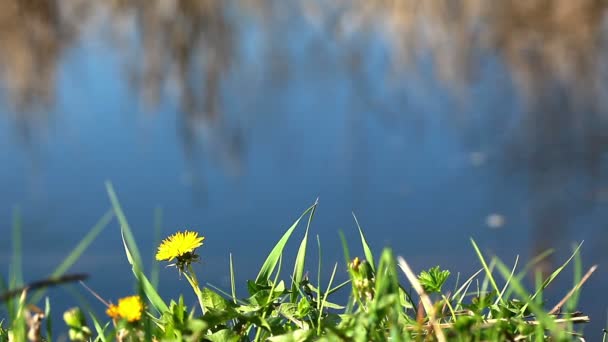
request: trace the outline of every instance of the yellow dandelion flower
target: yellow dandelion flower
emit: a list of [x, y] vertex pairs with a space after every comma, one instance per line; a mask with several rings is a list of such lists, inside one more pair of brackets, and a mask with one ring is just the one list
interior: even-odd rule
[[106, 314], [110, 317], [114, 319], [120, 318], [118, 307], [117, 305], [111, 304], [110, 305], [106, 311]]
[[203, 243], [204, 237], [200, 236], [195, 232], [186, 231], [184, 232], [178, 232], [162, 241], [156, 254], [156, 260], [165, 260], [170, 261], [176, 258], [192, 255], [196, 248], [200, 247]]
[[125, 319], [129, 322], [135, 322], [140, 320], [142, 315], [143, 309], [143, 303], [140, 296], [135, 295], [119, 299], [118, 305], [111, 304], [106, 311], [107, 315], [114, 319], [121, 318]]

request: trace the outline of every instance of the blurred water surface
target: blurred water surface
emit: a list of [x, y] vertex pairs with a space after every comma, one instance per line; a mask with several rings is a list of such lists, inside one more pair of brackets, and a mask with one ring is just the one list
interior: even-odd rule
[[[253, 278], [267, 251], [297, 216], [319, 196], [320, 206], [311, 232], [321, 238], [326, 266], [342, 259], [337, 231], [343, 229], [354, 247], [358, 237], [350, 211], [355, 211], [376, 251], [387, 244], [411, 261], [417, 270], [435, 265], [471, 273], [479, 267], [469, 242], [471, 236], [488, 252], [512, 261], [517, 253], [528, 259], [551, 247], [557, 251], [543, 266], [554, 267], [567, 257], [573, 243], [585, 240], [582, 259], [587, 266], [598, 262], [601, 268], [584, 289], [581, 306], [595, 321], [588, 329], [589, 337], [600, 336], [608, 308], [605, 297], [608, 230], [608, 40], [605, 2], [590, 0], [485, 1], [481, 0], [371, 1], [174, 0], [93, 2], [81, 0], [0, 0], [0, 228], [0, 264], [6, 273], [10, 259], [10, 227], [14, 205], [19, 205], [23, 220], [25, 277], [27, 281], [46, 276], [109, 207], [103, 181], [112, 180], [142, 250], [153, 262], [155, 209], [162, 208], [163, 235], [186, 228], [199, 230], [207, 238], [201, 254], [200, 276], [221, 287], [228, 287], [228, 255], [232, 251], [239, 280]], [[129, 294], [133, 285], [117, 225], [114, 221], [72, 270], [91, 273], [89, 284], [108, 300]], [[161, 292], [171, 296], [187, 289], [171, 269], [161, 269]], [[558, 301], [572, 283], [569, 272], [549, 291], [548, 300]], [[59, 308], [74, 301], [55, 289]]]

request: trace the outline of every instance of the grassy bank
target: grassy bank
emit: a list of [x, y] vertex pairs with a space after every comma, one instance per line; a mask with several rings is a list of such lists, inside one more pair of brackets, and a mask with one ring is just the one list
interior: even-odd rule
[[[486, 257], [472, 239], [472, 252], [478, 256], [480, 270], [467, 277], [436, 267], [418, 273], [413, 271], [406, 261], [387, 248], [375, 256], [359, 226], [359, 232], [363, 255], [353, 256], [343, 241], [344, 261], [330, 266], [331, 277], [320, 282], [323, 265], [319, 263], [311, 267], [305, 263], [311, 250], [320, 254], [318, 238], [311, 249], [308, 233], [317, 207], [316, 203], [306, 210], [279, 239], [262, 264], [256, 278], [247, 282], [247, 295], [237, 296], [232, 260], [228, 271], [231, 281], [230, 289], [220, 289], [202, 286], [197, 277], [197, 261], [204, 252], [204, 237], [198, 232], [179, 232], [166, 238], [159, 244], [156, 256], [158, 265], [175, 267], [175, 275], [187, 281], [198, 301], [193, 305], [186, 305], [183, 298], [161, 298], [154, 285], [156, 276], [143, 273], [142, 261], [137, 244], [112, 186], [108, 183], [107, 188], [113, 211], [105, 214], [47, 280], [23, 286], [20, 264], [20, 232], [18, 219], [14, 223], [13, 235], [14, 251], [8, 281], [1, 280], [0, 296], [6, 316], [0, 325], [0, 341], [53, 341], [54, 331], [67, 332], [71, 340], [92, 341], [275, 341], [470, 341], [571, 340], [583, 337], [582, 328], [589, 318], [577, 310], [577, 301], [581, 287], [595, 269], [594, 265], [584, 275], [578, 246], [567, 260], [546, 278], [532, 271], [543, 255], [522, 266], [517, 257], [509, 267], [498, 259]], [[53, 313], [48, 297], [43, 301], [45, 287], [84, 279], [85, 275], [66, 273], [96, 237], [114, 217], [119, 221], [126, 257], [131, 265], [138, 291], [114, 300], [99, 298], [107, 308], [104, 316], [98, 316], [75, 307], [64, 313]], [[543, 292], [569, 265], [574, 269], [572, 290], [564, 294], [563, 299], [555, 303], [544, 303]], [[288, 241], [301, 231], [295, 260], [286, 261], [282, 257]], [[62, 315], [65, 325], [53, 328], [51, 315]], [[334, 281], [338, 272], [347, 272], [350, 280], [340, 283]], [[534, 289], [525, 289], [525, 278], [531, 276], [536, 281]], [[316, 277], [308, 277], [305, 269], [316, 269]], [[447, 288], [449, 278], [456, 278], [455, 286]], [[344, 303], [335, 300], [348, 297]]]

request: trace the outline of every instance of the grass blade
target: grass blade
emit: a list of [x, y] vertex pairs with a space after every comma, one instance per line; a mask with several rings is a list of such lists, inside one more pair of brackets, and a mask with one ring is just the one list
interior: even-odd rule
[[[23, 286], [22, 265], [22, 224], [19, 206], [13, 209], [12, 234], [12, 258], [9, 270], [8, 289], [14, 289]], [[7, 310], [12, 321], [17, 316], [18, 312], [17, 313], [18, 308], [15, 304], [14, 300], [12, 298], [7, 301]]]
[[515, 271], [517, 267], [519, 259], [519, 255], [517, 255], [515, 260], [514, 265], [508, 279], [507, 279], [505, 284], [502, 290], [498, 295], [496, 301], [495, 299], [494, 305], [497, 305], [502, 299], [505, 293], [508, 288], [508, 286], [515, 273]]
[[237, 302], [236, 291], [235, 276], [233, 264], [233, 260], [232, 253], [230, 253], [229, 256], [230, 275], [231, 291], [231, 297], [234, 303], [236, 304]]
[[360, 234], [361, 241], [366, 259], [367, 259], [371, 267], [374, 272], [376, 271], [375, 266], [375, 261], [370, 247], [366, 240], [361, 227], [356, 216], [353, 211], [353, 213], [352, 214]]
[[[534, 300], [538, 295], [542, 293], [548, 286], [565, 268], [573, 259], [578, 254], [580, 249], [583, 243], [582, 241], [574, 250], [571, 256], [558, 268], [546, 279], [532, 296], [531, 295], [530, 301]], [[527, 306], [522, 307], [522, 311], [526, 309]]]
[[123, 212], [111, 182], [106, 182], [106, 189], [112, 205], [115, 214], [119, 222], [121, 230], [121, 234], [123, 235], [123, 240], [125, 240], [129, 246], [129, 253], [131, 257], [130, 263], [136, 265], [139, 270], [143, 273], [143, 268], [141, 256], [138, 249], [131, 229], [129, 225]]
[[[321, 333], [321, 328], [322, 316], [323, 310], [327, 302], [327, 300], [337, 269], [338, 263], [335, 263], [327, 288], [327, 289], [323, 297], [322, 297], [320, 306], [319, 311], [318, 310], [319, 314], [317, 325], [317, 334], [320, 335]], [[319, 289], [321, 285], [322, 284], [319, 284]]]
[[487, 277], [496, 293], [496, 294], [500, 294], [501, 290], [499, 289], [497, 284], [487, 263], [486, 262], [484, 257], [479, 248], [473, 239], [470, 239], [471, 242], [486, 273]]
[[143, 271], [140, 253], [129, 225], [123, 212], [112, 185], [110, 182], [106, 182], [106, 188], [116, 216], [120, 224], [120, 228], [123, 244], [128, 261], [132, 266], [132, 270], [138, 282], [139, 286], [155, 309], [162, 313], [168, 310], [168, 306], [162, 299], [154, 287], [145, 275]]
[[105, 331], [110, 323], [111, 322], [106, 323], [106, 325], [102, 327], [101, 325], [95, 316], [91, 313], [90, 312], [90, 316], [96, 331], [97, 335], [97, 339], [98, 339], [102, 342], [107, 342], [106, 336], [105, 335]]
[[[292, 282], [290, 299], [292, 303], [296, 302], [298, 295], [297, 289], [302, 280], [303, 277], [306, 255], [308, 234], [310, 226], [316, 210], [316, 206], [314, 206], [310, 213], [306, 229], [305, 234], [301, 242], [298, 250], [296, 259], [294, 265], [294, 269], [292, 277]], [[318, 202], [318, 198], [315, 203], [316, 205]]]
[[305, 211], [292, 225], [284, 234], [271, 251], [262, 266], [256, 278], [256, 283], [266, 283], [269, 279], [270, 275], [274, 270], [282, 253], [285, 246], [293, 232], [298, 225], [302, 218], [317, 206], [317, 203], [315, 203]]
[[45, 305], [44, 314], [46, 321], [46, 327], [45, 325], [46, 331], [46, 341], [48, 342], [52, 342], [52, 326], [51, 309], [50, 302], [48, 297], [46, 297], [45, 300]]
[[129, 262], [132, 266], [132, 270], [138, 282], [140, 288], [146, 296], [154, 308], [158, 311], [162, 313], [168, 310], [168, 306], [162, 299], [154, 287], [147, 278], [139, 267], [135, 262], [131, 252], [131, 247], [127, 240], [126, 242], [125, 236], [121, 230], [121, 234], [126, 255]]
[[[104, 214], [70, 253], [52, 273], [50, 278], [58, 278], [65, 274], [70, 267], [74, 265], [90, 245], [97, 237], [108, 225], [113, 217], [113, 212], [110, 210]], [[42, 297], [46, 289], [42, 289], [35, 292], [30, 302], [33, 303], [37, 303]]]
[[[511, 289], [520, 297], [520, 299], [526, 302], [526, 306], [529, 306], [530, 310], [536, 317], [536, 318], [544, 327], [553, 332], [557, 332], [559, 329], [559, 327], [554, 321], [533, 299], [527, 292], [524, 288], [520, 281], [517, 277], [513, 277], [515, 278], [511, 278], [510, 285]], [[496, 262], [498, 271], [500, 272], [505, 280], [509, 278], [511, 273], [509, 269], [501, 262], [497, 260]]]

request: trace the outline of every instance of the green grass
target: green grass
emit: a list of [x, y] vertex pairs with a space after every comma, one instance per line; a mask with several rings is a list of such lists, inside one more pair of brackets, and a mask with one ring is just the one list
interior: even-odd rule
[[[354, 221], [364, 255], [351, 259], [351, 252], [342, 234], [345, 264], [332, 264], [330, 279], [322, 279], [321, 244], [318, 235], [316, 247], [318, 255], [316, 282], [306, 276], [309, 232], [318, 203], [313, 204], [282, 234], [261, 265], [256, 279], [247, 282], [247, 293], [237, 293], [236, 276], [231, 253], [229, 269], [230, 288], [200, 287], [192, 268], [183, 268], [182, 273], [191, 284], [199, 302], [198, 306], [188, 307], [181, 296], [177, 298], [162, 298], [158, 291], [158, 261], [150, 267], [150, 279], [144, 272], [141, 255], [129, 224], [112, 185], [106, 184], [112, 209], [99, 220], [36, 292], [23, 291], [21, 260], [21, 219], [16, 210], [13, 228], [13, 257], [7, 281], [0, 279], [0, 292], [15, 293], [3, 302], [7, 316], [0, 320], [0, 341], [26, 341], [28, 334], [47, 341], [55, 340], [53, 333], [68, 331], [71, 339], [98, 341], [275, 341], [500, 341], [504, 340], [551, 341], [571, 340], [582, 335], [582, 328], [589, 318], [577, 312], [577, 301], [582, 286], [596, 268], [583, 275], [579, 244], [569, 258], [544, 280], [538, 273], [529, 273], [534, 267], [530, 264], [519, 267], [519, 258], [510, 266], [495, 258], [486, 256], [472, 239], [472, 251], [478, 256], [480, 270], [459, 284], [459, 276], [452, 292], [445, 289], [454, 274], [437, 266], [416, 274], [403, 258], [396, 256], [390, 248], [381, 249], [377, 260], [356, 217]], [[50, 321], [52, 300], [47, 299], [40, 304], [46, 285], [57, 285], [70, 279], [69, 269], [114, 217], [118, 220], [126, 258], [131, 265], [137, 293], [145, 304], [140, 318], [130, 321], [120, 317], [97, 316], [93, 313], [76, 308], [63, 315], [67, 325], [52, 327]], [[572, 289], [557, 306], [545, 307], [543, 292], [571, 264], [574, 272]], [[282, 256], [304, 223], [305, 227], [298, 244], [295, 260], [291, 263]], [[159, 241], [162, 222], [161, 211], [157, 210], [155, 216], [155, 240]], [[535, 288], [527, 289], [524, 285], [528, 276], [537, 280]], [[335, 285], [339, 273], [346, 273], [350, 280]], [[38, 311], [29, 304], [44, 305], [44, 310]], [[43, 317], [43, 324], [36, 324], [34, 317]]]

